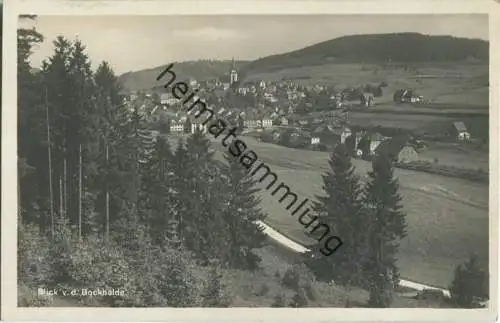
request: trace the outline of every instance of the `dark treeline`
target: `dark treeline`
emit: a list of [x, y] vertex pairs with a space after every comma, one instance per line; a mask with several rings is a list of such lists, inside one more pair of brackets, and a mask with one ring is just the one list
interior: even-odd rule
[[[34, 29], [19, 29], [18, 33], [19, 173], [19, 283], [26, 291], [41, 288], [82, 288], [123, 289], [125, 296], [99, 297], [80, 301], [107, 306], [229, 306], [229, 299], [220, 280], [220, 268], [257, 269], [261, 259], [251, 251], [261, 246], [265, 237], [253, 221], [265, 219], [255, 195], [254, 182], [232, 157], [227, 156], [227, 163], [214, 163], [208, 140], [199, 131], [173, 148], [162, 136], [155, 139], [147, 129], [148, 125], [140, 111], [142, 95], [132, 101], [124, 101], [119, 94], [120, 86], [109, 64], [103, 61], [93, 73], [83, 42], [58, 37], [54, 42], [54, 53], [44, 62], [41, 71], [34, 73], [29, 60], [33, 46], [43, 41], [43, 36]], [[206, 279], [201, 278], [197, 271], [207, 269]], [[23, 305], [34, 305], [29, 300]]]
[[249, 70], [260, 70], [274, 67], [279, 68], [320, 64], [334, 58], [336, 62], [370, 63], [405, 62], [452, 62], [461, 61], [471, 58], [482, 61], [487, 61], [489, 56], [489, 43], [483, 40], [462, 38], [447, 36], [432, 36], [415, 33], [396, 33], [392, 34], [357, 35], [345, 36], [319, 43], [293, 52], [265, 57], [252, 62], [245, 67]]

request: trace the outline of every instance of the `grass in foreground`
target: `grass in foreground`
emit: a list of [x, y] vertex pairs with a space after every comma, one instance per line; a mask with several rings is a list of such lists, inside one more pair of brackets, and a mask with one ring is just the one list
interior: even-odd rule
[[[255, 251], [262, 257], [261, 269], [254, 272], [243, 270], [223, 270], [223, 282], [232, 300], [231, 307], [270, 307], [275, 301], [277, 295], [282, 295], [287, 305], [291, 303], [296, 294], [295, 290], [284, 285], [282, 281], [286, 271], [294, 262], [284, 258], [276, 247], [270, 245]], [[341, 308], [345, 307], [347, 299], [351, 307], [364, 307], [368, 299], [368, 293], [358, 288], [353, 288], [348, 291], [343, 287], [313, 280], [311, 282], [312, 291], [307, 300], [307, 307], [332, 307]], [[55, 297], [51, 299], [40, 300], [32, 295], [37, 291], [21, 285], [18, 289], [18, 299], [21, 306], [50, 307], [82, 307], [77, 298], [67, 297]], [[411, 298], [415, 293], [410, 290], [397, 290], [392, 306], [401, 308], [430, 307], [437, 308], [449, 306], [443, 302], [434, 300], [418, 300]], [[208, 270], [204, 268], [198, 268], [198, 274], [204, 278], [208, 276]]]

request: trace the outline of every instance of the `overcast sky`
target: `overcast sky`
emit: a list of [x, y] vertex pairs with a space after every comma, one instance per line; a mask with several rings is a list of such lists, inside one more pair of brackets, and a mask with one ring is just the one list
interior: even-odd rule
[[264, 16], [39, 16], [35, 24], [37, 30], [46, 37], [45, 42], [36, 49], [32, 59], [33, 66], [39, 67], [42, 60], [51, 55], [53, 50], [52, 42], [59, 34], [73, 40], [77, 37], [85, 44], [94, 68], [103, 60], [109, 61], [117, 74], [163, 65], [173, 61], [181, 61], [201, 59], [234, 59], [251, 60], [270, 55], [298, 49], [323, 41], [345, 35], [375, 33], [412, 32], [434, 35], [449, 35], [488, 40], [488, 22], [486, 15], [373, 15], [275, 16]]

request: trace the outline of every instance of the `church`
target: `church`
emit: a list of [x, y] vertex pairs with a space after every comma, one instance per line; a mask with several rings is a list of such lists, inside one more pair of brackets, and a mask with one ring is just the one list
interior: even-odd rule
[[230, 74], [230, 83], [231, 85], [237, 82], [238, 82], [238, 73], [235, 67], [234, 57], [232, 60], [232, 64]]

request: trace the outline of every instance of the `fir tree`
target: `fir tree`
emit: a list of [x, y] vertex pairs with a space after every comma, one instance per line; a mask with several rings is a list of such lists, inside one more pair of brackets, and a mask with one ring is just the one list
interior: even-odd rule
[[[42, 230], [49, 228], [51, 216], [50, 212], [49, 179], [47, 130], [46, 113], [46, 107], [43, 103], [40, 74], [33, 74], [29, 59], [32, 52], [32, 48], [43, 41], [43, 36], [34, 29], [21, 28], [17, 30], [18, 74], [18, 157], [20, 161], [19, 184], [19, 201], [20, 215], [24, 221], [37, 223]], [[21, 16], [21, 20], [33, 20], [37, 17]], [[20, 169], [31, 170], [25, 173]]]
[[487, 299], [489, 294], [488, 287], [488, 275], [479, 265], [476, 255], [472, 255], [466, 263], [458, 265], [455, 269], [455, 276], [450, 288], [451, 296], [453, 301], [457, 307], [468, 308], [478, 307], [478, 302]]
[[393, 176], [392, 162], [386, 156], [380, 155], [372, 162], [373, 170], [368, 173], [369, 179], [365, 187], [363, 202], [368, 219], [365, 225], [369, 230], [368, 235], [367, 258], [364, 262], [365, 275], [369, 285], [368, 289], [370, 294], [369, 305], [373, 307], [389, 307], [392, 300], [393, 287], [399, 283], [399, 273], [396, 263], [396, 256], [399, 246], [399, 240], [406, 236], [406, 226], [405, 215], [401, 210], [401, 198], [398, 192], [399, 187], [398, 182]]
[[172, 195], [169, 189], [172, 184], [171, 165], [173, 157], [167, 140], [160, 137], [156, 141], [150, 160], [145, 165], [142, 180], [142, 193], [146, 198], [146, 208], [150, 210], [150, 216], [147, 221], [154, 242], [160, 244], [164, 242], [165, 235], [168, 228], [168, 222], [173, 219], [170, 208], [172, 201]]
[[[220, 222], [220, 218], [215, 215], [220, 212], [221, 206], [217, 198], [221, 194], [213, 187], [220, 179], [220, 175], [214, 165], [213, 154], [210, 150], [210, 142], [201, 131], [197, 130], [188, 138], [186, 147], [187, 167], [187, 192], [188, 196], [181, 197], [187, 199], [189, 203], [186, 208], [186, 213], [182, 215], [183, 230], [185, 230], [185, 234], [183, 237], [187, 247], [205, 260], [207, 260], [212, 257], [212, 252], [206, 249], [219, 247], [213, 244], [209, 244], [208, 241], [213, 239], [218, 232], [210, 230], [210, 227], [218, 227], [220, 231], [220, 227], [215, 225], [215, 221]], [[193, 199], [200, 203], [192, 203]]]
[[226, 152], [224, 156], [227, 165], [222, 166], [222, 177], [225, 181], [224, 188], [224, 196], [226, 201], [222, 210], [225, 224], [224, 229], [228, 236], [229, 250], [226, 261], [232, 267], [247, 269], [256, 269], [261, 258], [253, 253], [251, 249], [263, 247], [262, 246], [266, 237], [263, 233], [261, 228], [254, 222], [264, 220], [265, 216], [260, 207], [261, 200], [255, 195], [259, 190], [256, 186], [256, 181], [239, 162], [239, 160]]
[[178, 238], [183, 242], [186, 223], [185, 218], [188, 212], [191, 200], [189, 187], [188, 185], [191, 175], [190, 166], [184, 141], [179, 138], [175, 151], [172, 164], [173, 172], [173, 187], [172, 192], [174, 201], [172, 217], [178, 222], [176, 228], [178, 232]]
[[355, 173], [355, 169], [351, 162], [351, 157], [343, 144], [336, 146], [329, 160], [330, 171], [323, 175], [323, 185], [324, 195], [316, 197], [317, 201], [314, 205], [313, 209], [318, 216], [320, 222], [329, 226], [333, 234], [341, 236], [343, 245], [333, 254], [326, 257], [322, 255], [313, 258], [310, 264], [316, 270], [319, 277], [329, 281], [333, 279], [345, 285], [356, 285], [360, 283], [363, 274], [359, 270], [363, 255], [363, 249], [365, 245], [366, 227], [362, 214], [360, 197], [361, 191], [358, 177]]

